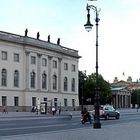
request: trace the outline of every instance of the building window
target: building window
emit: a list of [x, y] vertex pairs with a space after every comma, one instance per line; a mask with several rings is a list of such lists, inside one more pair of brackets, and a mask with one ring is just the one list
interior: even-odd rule
[[47, 66], [47, 59], [46, 58], [42, 58], [42, 66]]
[[36, 57], [35, 56], [31, 56], [31, 64], [36, 64]]
[[19, 54], [18, 53], [14, 53], [14, 62], [19, 62]]
[[44, 97], [44, 101], [47, 102], [47, 97]]
[[64, 77], [64, 91], [67, 91], [68, 86], [68, 82], [67, 77]]
[[72, 107], [75, 108], [75, 99], [72, 99]]
[[1, 85], [3, 86], [7, 86], [7, 73], [6, 69], [2, 69], [2, 71], [1, 76], [2, 74]]
[[68, 64], [66, 63], [64, 63], [64, 70], [68, 70]]
[[57, 61], [55, 60], [53, 60], [53, 68], [57, 68]]
[[19, 106], [19, 97], [14, 97], [14, 106]]
[[1, 52], [2, 60], [7, 60], [7, 52], [6, 51], [3, 51]]
[[71, 89], [74, 93], [75, 89], [75, 78], [72, 78], [71, 87]]
[[57, 88], [57, 76], [55, 75], [53, 75], [53, 89], [56, 90]]
[[46, 104], [48, 104], [47, 99], [47, 97], [44, 97], [44, 99], [46, 110], [48, 105]]
[[18, 70], [15, 70], [14, 75], [14, 87], [19, 87], [19, 74]]
[[67, 99], [65, 97], [64, 102], [64, 107], [67, 107]]
[[35, 88], [35, 72], [32, 72], [31, 75], [31, 88]]
[[44, 72], [42, 75], [42, 89], [46, 89], [47, 87], [47, 76]]
[[57, 98], [54, 98], [54, 106], [56, 109], [58, 105], [57, 104]]
[[2, 96], [2, 106], [7, 106], [7, 96]]
[[37, 97], [32, 97], [32, 106], [36, 106], [37, 105], [36, 98]]
[[74, 65], [72, 65], [72, 71], [75, 72], [76, 70], [76, 66]]

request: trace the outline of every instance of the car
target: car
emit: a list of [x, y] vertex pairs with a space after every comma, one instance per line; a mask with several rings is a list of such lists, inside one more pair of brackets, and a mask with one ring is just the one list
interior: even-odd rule
[[[111, 117], [113, 117], [117, 119], [121, 118], [120, 117], [120, 112], [115, 109], [114, 108], [113, 106], [109, 105], [101, 105], [99, 110], [100, 116], [101, 118], [105, 118], [107, 120]], [[93, 116], [95, 116], [95, 110], [93, 110]]]

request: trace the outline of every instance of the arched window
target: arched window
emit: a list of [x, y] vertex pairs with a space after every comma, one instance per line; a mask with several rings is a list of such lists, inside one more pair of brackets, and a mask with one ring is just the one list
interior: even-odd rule
[[35, 88], [35, 72], [31, 72], [31, 88]]
[[68, 89], [68, 81], [67, 77], [64, 77], [64, 91], [67, 91]]
[[47, 77], [46, 73], [43, 73], [42, 76], [42, 89], [46, 89], [47, 87]]
[[57, 76], [55, 75], [53, 75], [53, 89], [56, 90], [57, 88]]
[[19, 87], [19, 71], [17, 70], [15, 70], [14, 75], [14, 87]]
[[75, 78], [72, 78], [71, 87], [71, 89], [74, 93], [75, 89]]
[[7, 70], [6, 69], [2, 69], [1, 76], [1, 85], [3, 86], [7, 86]]

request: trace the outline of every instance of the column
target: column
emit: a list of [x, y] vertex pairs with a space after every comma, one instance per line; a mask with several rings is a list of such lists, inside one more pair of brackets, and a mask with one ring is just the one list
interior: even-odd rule
[[123, 108], [125, 108], [125, 95], [123, 95]]
[[58, 92], [61, 93], [61, 80], [62, 82], [61, 75], [61, 64], [62, 58], [58, 58]]
[[26, 58], [26, 62], [25, 67], [26, 68], [25, 73], [26, 71], [25, 76], [25, 90], [28, 91], [29, 89], [29, 83], [30, 79], [29, 66], [29, 56], [30, 52], [29, 51], [25, 51], [26, 56], [25, 60]]
[[122, 95], [122, 102], [121, 100], [122, 104], [122, 108], [124, 108], [123, 103], [123, 96], [125, 95]]
[[115, 97], [116, 101], [114, 102], [116, 102], [115, 107], [118, 108], [118, 96], [116, 92], [116, 99]]

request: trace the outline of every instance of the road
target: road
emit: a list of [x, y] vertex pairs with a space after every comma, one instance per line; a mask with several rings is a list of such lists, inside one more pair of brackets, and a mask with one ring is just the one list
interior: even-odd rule
[[[67, 116], [55, 117], [44, 117], [46, 116], [38, 117], [31, 117], [27, 116], [29, 117], [18, 117], [12, 118], [0, 119], [0, 137], [6, 136], [19, 135], [36, 133], [45, 132], [54, 132], [62, 130], [67, 130], [81, 128], [85, 128], [92, 127], [92, 124], [87, 123], [83, 125], [80, 122], [80, 116], [73, 116], [72, 120], [71, 118]], [[136, 122], [140, 122], [140, 119], [139, 114], [129, 114], [125, 115], [122, 115], [119, 120], [113, 119], [107, 120], [101, 119], [101, 123], [103, 128], [106, 125], [110, 125], [126, 123], [131, 121], [131, 122], [135, 121]]]

